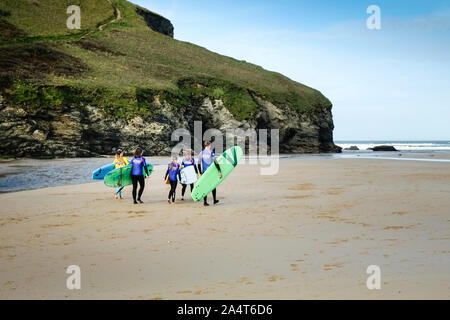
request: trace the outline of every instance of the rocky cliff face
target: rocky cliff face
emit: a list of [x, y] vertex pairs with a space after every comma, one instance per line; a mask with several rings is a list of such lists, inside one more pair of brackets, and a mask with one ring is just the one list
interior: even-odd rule
[[173, 38], [174, 36], [174, 28], [171, 22], [167, 19], [161, 16], [142, 8], [137, 7], [136, 12], [143, 17], [149, 27], [153, 30], [171, 37]]
[[[227, 137], [228, 130], [269, 129], [279, 129], [279, 151], [283, 153], [304, 153], [335, 152], [341, 150], [332, 143], [333, 124], [331, 112], [331, 102], [318, 91], [252, 64], [222, 56], [200, 47], [173, 39], [173, 27], [169, 20], [154, 13], [125, 1], [114, 1], [116, 16], [113, 23], [85, 35], [49, 35], [43, 33], [42, 37], [25, 37], [17, 26], [28, 19], [38, 25], [34, 15], [11, 14], [7, 23], [4, 13], [0, 26], [7, 28], [14, 37], [0, 38], [7, 41], [23, 36], [19, 42], [3, 43], [0, 47], [0, 156], [33, 157], [68, 157], [112, 154], [119, 146], [129, 153], [139, 145], [150, 155], [168, 155], [176, 142], [170, 141], [174, 129], [185, 128], [193, 135], [195, 121], [202, 121], [202, 131], [214, 128], [220, 130]], [[157, 36], [152, 32], [145, 32], [142, 27], [142, 17], [151, 29], [168, 36]], [[14, 13], [16, 8], [10, 3], [9, 10]]]
[[195, 120], [202, 121], [203, 131], [213, 127], [224, 132], [228, 129], [280, 129], [280, 153], [301, 153], [340, 152], [339, 147], [335, 146], [332, 139], [333, 124], [330, 106], [319, 108], [314, 113], [304, 114], [277, 106], [259, 97], [254, 97], [260, 109], [251, 120], [236, 120], [223, 104], [222, 100], [214, 100], [207, 96], [181, 110], [164, 101], [154, 101], [161, 112], [150, 117], [136, 116], [128, 120], [111, 116], [105, 113], [102, 108], [91, 105], [72, 105], [54, 109], [18, 107], [11, 105], [0, 96], [0, 154], [21, 157], [68, 157], [91, 156], [113, 153], [116, 148], [121, 147], [129, 154], [138, 146], [143, 147], [148, 155], [168, 155], [176, 142], [170, 142], [172, 131], [178, 128], [185, 128], [193, 134]]

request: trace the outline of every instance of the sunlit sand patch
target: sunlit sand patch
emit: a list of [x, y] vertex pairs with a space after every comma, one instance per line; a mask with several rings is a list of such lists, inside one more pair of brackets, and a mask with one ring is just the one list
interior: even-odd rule
[[47, 224], [39, 226], [42, 228], [51, 228], [60, 227], [71, 226], [74, 224], [69, 224], [65, 223], [67, 224]]
[[431, 237], [433, 238], [429, 238], [429, 240], [449, 240], [449, 237], [443, 237], [439, 238]]
[[8, 245], [6, 246], [0, 246], [0, 250], [4, 250], [13, 249], [16, 247]]
[[112, 235], [107, 238], [109, 239], [113, 239], [111, 240], [116, 239], [121, 239], [126, 238], [126, 236], [122, 234], [112, 234]]
[[10, 287], [7, 289], [14, 290], [16, 289], [16, 285], [15, 281], [7, 281], [3, 283], [3, 286], [8, 287]]
[[332, 244], [332, 245], [344, 243], [348, 242], [348, 239], [346, 238], [342, 239], [336, 239], [330, 242], [325, 242], [325, 244]]
[[206, 229], [208, 230], [215, 233], [226, 233], [226, 230], [224, 229], [222, 230], [211, 227]]
[[294, 271], [299, 271], [298, 266], [297, 264], [291, 263], [290, 266], [291, 266], [291, 270]]
[[239, 283], [246, 284], [250, 285], [248, 284], [253, 284], [253, 282], [251, 281], [252, 280], [246, 277], [241, 277], [240, 279], [235, 282]]
[[419, 224], [406, 226], [387, 226], [382, 229], [385, 230], [398, 230], [407, 229], [411, 229], [417, 226], [418, 225], [420, 225], [420, 222]]
[[397, 215], [403, 215], [409, 213], [406, 211], [393, 211], [392, 214]]
[[269, 276], [268, 280], [271, 282], [275, 282], [277, 281], [284, 280], [285, 278], [281, 276], [277, 275], [273, 275]]
[[[348, 219], [335, 216], [325, 215], [326, 214], [321, 214], [314, 217], [316, 219], [327, 219], [332, 222], [337, 222], [349, 224], [360, 225], [364, 227], [369, 227], [370, 225], [366, 223], [353, 221]], [[333, 212], [333, 213], [336, 211], [330, 211], [330, 213]]]
[[285, 196], [285, 199], [302, 199], [311, 198], [314, 196], [310, 195], [297, 195], [295, 196]]
[[403, 226], [387, 226], [382, 229], [386, 230], [400, 230], [406, 228]]
[[180, 294], [189, 294], [193, 292], [190, 290], [184, 290], [182, 291], [178, 291], [175, 293]]
[[330, 188], [326, 190], [325, 193], [329, 195], [338, 195], [345, 191], [344, 190], [343, 188]]
[[337, 262], [337, 263], [324, 264], [323, 269], [327, 271], [332, 270], [338, 268], [342, 268], [344, 264], [342, 263]]
[[445, 174], [441, 173], [437, 174], [429, 173], [413, 173], [411, 174], [405, 174], [400, 176], [402, 177], [420, 179], [424, 179], [431, 180], [435, 179], [436, 180], [450, 180], [450, 174]]
[[296, 190], [294, 191], [301, 190], [311, 190], [316, 188], [314, 184], [310, 183], [303, 183], [305, 184], [301, 184], [289, 187], [288, 189], [291, 190]]

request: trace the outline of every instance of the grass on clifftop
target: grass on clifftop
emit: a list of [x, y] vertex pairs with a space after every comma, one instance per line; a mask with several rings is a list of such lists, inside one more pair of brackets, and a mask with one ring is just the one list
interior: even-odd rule
[[[135, 4], [122, 0], [80, 0], [76, 1], [54, 0], [27, 0], [19, 2], [7, 0], [0, 5], [0, 18], [12, 28], [17, 27], [21, 43], [3, 42], [0, 46], [0, 66], [4, 70], [2, 83], [9, 87], [4, 95], [16, 104], [33, 104], [37, 107], [44, 103], [49, 107], [80, 101], [98, 104], [110, 112], [122, 117], [152, 113], [151, 97], [146, 96], [142, 101], [142, 92], [157, 94], [175, 106], [189, 104], [192, 99], [208, 96], [212, 98], [223, 99], [225, 105], [237, 119], [250, 119], [258, 107], [251, 94], [260, 96], [276, 104], [290, 107], [303, 112], [312, 110], [318, 106], [331, 106], [330, 102], [320, 92], [291, 80], [278, 73], [268, 71], [256, 65], [223, 56], [193, 44], [176, 40], [151, 30], [137, 13]], [[65, 27], [67, 3], [74, 4], [80, 3], [82, 14], [82, 26], [90, 30], [87, 36], [80, 33], [70, 37], [73, 32]], [[121, 12], [122, 19], [108, 25], [101, 31], [96, 28], [110, 18], [114, 11], [113, 5]], [[52, 87], [53, 94], [43, 100], [43, 87]], [[39, 48], [48, 54], [36, 57]], [[48, 11], [55, 17], [48, 24]]]

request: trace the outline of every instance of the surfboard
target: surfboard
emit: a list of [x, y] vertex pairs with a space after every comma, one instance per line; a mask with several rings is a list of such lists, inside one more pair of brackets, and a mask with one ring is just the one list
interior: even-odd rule
[[114, 170], [115, 166], [114, 163], [112, 163], [103, 166], [95, 170], [92, 174], [92, 179], [97, 180], [103, 180], [106, 174], [107, 174], [113, 170]]
[[[105, 185], [109, 186], [110, 187], [118, 187], [130, 185], [132, 184], [131, 175], [132, 165], [126, 165], [128, 166], [121, 167], [109, 172], [105, 177], [104, 180]], [[153, 170], [153, 165], [149, 164], [146, 165], [150, 176]], [[145, 169], [143, 170], [144, 176], [144, 177], [148, 177], [146, 176]]]
[[193, 190], [191, 194], [193, 200], [198, 201], [202, 199], [227, 178], [227, 177], [233, 170], [236, 166], [243, 155], [242, 149], [238, 146], [233, 146], [225, 151], [218, 157], [216, 159], [220, 166], [222, 174], [222, 178], [220, 178], [218, 169], [216, 167], [213, 162], [207, 169], [196, 183]]
[[197, 180], [197, 175], [195, 171], [195, 169], [193, 165], [191, 165], [184, 167], [180, 172], [181, 180], [179, 181], [183, 184], [191, 184], [196, 182]]

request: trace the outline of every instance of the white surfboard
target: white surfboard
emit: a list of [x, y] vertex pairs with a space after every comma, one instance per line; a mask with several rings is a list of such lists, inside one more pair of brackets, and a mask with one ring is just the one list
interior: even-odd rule
[[196, 175], [194, 166], [187, 166], [180, 171], [181, 180], [179, 181], [183, 184], [191, 184], [196, 182], [197, 180], [197, 175]]

